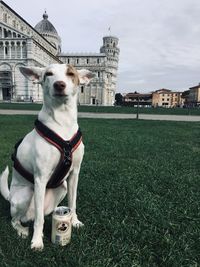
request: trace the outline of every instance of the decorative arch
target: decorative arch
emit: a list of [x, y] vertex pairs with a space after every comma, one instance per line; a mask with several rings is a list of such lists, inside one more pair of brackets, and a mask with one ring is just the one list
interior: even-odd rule
[[9, 63], [5, 62], [1, 62], [3, 63], [0, 63], [0, 71], [4, 71], [4, 70], [8, 71], [12, 71], [12, 67]]
[[0, 65], [0, 99], [7, 101], [11, 99], [12, 98], [13, 90], [13, 85], [12, 72], [12, 68], [10, 64], [5, 62], [2, 62]]

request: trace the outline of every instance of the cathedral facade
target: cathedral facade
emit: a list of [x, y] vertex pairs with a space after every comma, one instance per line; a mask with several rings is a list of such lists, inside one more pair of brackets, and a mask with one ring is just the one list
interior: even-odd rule
[[61, 39], [55, 28], [49, 20], [46, 11], [43, 15], [43, 18], [34, 28], [4, 2], [0, 0], [0, 101], [34, 101], [38, 102], [42, 101], [42, 91], [41, 86], [25, 79], [19, 70], [19, 66], [31, 66], [44, 67], [50, 64], [57, 63], [64, 63], [73, 65], [78, 69], [85, 68], [90, 70], [97, 75], [88, 86], [80, 86], [79, 97], [79, 104], [84, 105], [99, 105], [108, 106], [114, 104], [117, 77], [118, 63], [119, 57], [118, 38], [110, 35], [103, 37], [103, 43], [99, 53], [64, 53], [61, 49]]

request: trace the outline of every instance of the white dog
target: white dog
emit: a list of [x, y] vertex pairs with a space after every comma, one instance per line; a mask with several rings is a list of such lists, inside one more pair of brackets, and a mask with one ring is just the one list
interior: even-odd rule
[[[8, 184], [8, 177], [9, 171], [7, 167], [0, 177], [0, 190], [2, 195], [10, 202], [12, 221], [12, 225], [17, 231], [20, 236], [24, 237], [28, 236], [28, 227], [22, 226], [21, 222], [26, 222], [30, 220], [34, 220], [34, 231], [31, 243], [31, 248], [37, 250], [43, 250], [43, 232], [44, 216], [51, 213], [63, 199], [68, 191], [68, 205], [72, 212], [72, 224], [75, 228], [84, 225], [77, 219], [76, 209], [77, 187], [80, 168], [84, 153], [84, 146], [80, 137], [74, 149], [72, 149], [71, 164], [68, 173], [64, 175], [58, 186], [48, 187], [48, 183], [61, 159], [61, 150], [47, 141], [49, 140], [44, 138], [36, 128], [26, 135], [16, 151], [16, 158], [27, 172], [33, 176], [33, 183], [25, 178], [16, 168], [13, 168], [12, 182], [9, 191]], [[78, 87], [79, 83], [87, 83], [95, 76], [89, 70], [76, 70], [73, 66], [62, 64], [53, 64], [45, 68], [35, 68], [37, 67], [28, 68], [22, 67], [20, 70], [24, 76], [34, 82], [42, 83], [44, 102], [42, 108], [38, 115], [38, 119], [43, 126], [47, 127], [63, 140], [71, 140], [76, 134], [78, 130], [77, 115], [77, 103]], [[63, 156], [64, 160], [67, 158]]]

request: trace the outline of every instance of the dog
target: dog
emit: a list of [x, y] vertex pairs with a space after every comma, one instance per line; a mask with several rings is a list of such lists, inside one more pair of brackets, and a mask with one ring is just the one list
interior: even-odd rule
[[[42, 250], [44, 246], [43, 243], [43, 234], [44, 216], [50, 214], [68, 194], [68, 205], [72, 212], [72, 223], [73, 227], [80, 227], [84, 224], [78, 220], [76, 212], [77, 187], [80, 168], [84, 153], [84, 146], [81, 139], [71, 158], [71, 164], [68, 172], [58, 186], [54, 188], [47, 188], [49, 180], [56, 168], [61, 157], [61, 153], [58, 148], [50, 143], [39, 134], [36, 128], [34, 129], [26, 135], [19, 145], [16, 151], [16, 158], [27, 172], [31, 173], [34, 179], [33, 183], [28, 180], [15, 168], [13, 168], [11, 185], [9, 190], [8, 181], [9, 170], [7, 166], [0, 177], [0, 191], [3, 197], [10, 202], [10, 209], [12, 218], [11, 223], [14, 228], [21, 237], [26, 238], [29, 233], [29, 228], [21, 224], [30, 221], [34, 221], [34, 229], [31, 244], [32, 250]], [[52, 64], [45, 68], [33, 67], [20, 67], [21, 73], [32, 82], [41, 84], [43, 91], [43, 105], [38, 115], [38, 119], [41, 124], [63, 140], [69, 140], [78, 132], [77, 113], [77, 100], [79, 84], [88, 84], [95, 75], [91, 71], [83, 69], [77, 71], [72, 65], [60, 64]]]

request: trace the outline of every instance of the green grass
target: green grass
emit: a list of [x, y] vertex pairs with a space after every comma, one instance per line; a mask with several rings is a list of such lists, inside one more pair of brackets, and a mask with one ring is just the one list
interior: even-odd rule
[[6, 109], [21, 110], [40, 110], [42, 106], [42, 104], [28, 103], [0, 103], [0, 109]]
[[[189, 109], [183, 108], [139, 108], [139, 113], [142, 114], [149, 114], [178, 115], [200, 115], [200, 109], [198, 108], [193, 108]], [[132, 114], [136, 114], [137, 112], [137, 108], [131, 107], [126, 107], [114, 106], [110, 107], [94, 106], [78, 106], [78, 111], [80, 112], [84, 112], [113, 113], [123, 113], [127, 114], [131, 113]], [[40, 110], [42, 105], [41, 104], [29, 103], [0, 103], [0, 109], [7, 109], [28, 110]]]
[[[78, 199], [77, 203], [79, 217], [85, 225], [83, 229], [73, 230], [71, 244], [65, 247], [57, 247], [50, 243], [51, 216], [46, 217], [45, 224], [44, 239], [45, 247], [43, 252], [31, 252], [30, 247], [31, 237], [26, 240], [20, 239], [10, 225], [9, 205], [1, 196], [0, 201], [0, 266], [22, 266], [26, 267], [33, 266], [99, 267], [197, 267], [200, 263], [200, 173], [200, 166], [199, 162], [200, 154], [200, 123], [154, 121], [81, 119], [80, 123], [84, 136], [84, 142], [86, 146], [85, 155], [81, 170], [78, 191]], [[32, 128], [34, 116], [0, 116], [0, 166], [1, 172], [10, 160], [10, 155], [13, 146], [17, 140]], [[62, 204], [67, 205], [66, 200]]]

